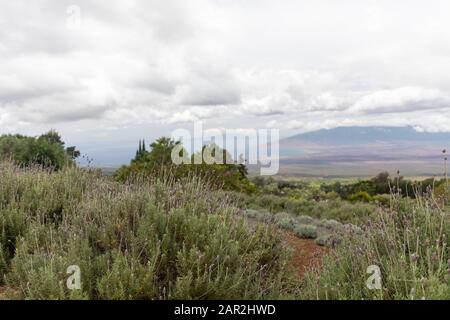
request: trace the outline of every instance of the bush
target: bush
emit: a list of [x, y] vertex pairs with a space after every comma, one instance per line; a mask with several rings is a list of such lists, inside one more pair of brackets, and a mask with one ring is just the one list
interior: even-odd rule
[[[450, 231], [450, 219], [447, 212], [436, 206], [434, 199], [421, 198], [415, 201], [407, 199], [395, 198], [391, 205], [392, 209], [382, 211], [374, 217], [363, 234], [359, 235], [354, 233], [343, 237], [343, 243], [324, 259], [322, 271], [313, 271], [306, 275], [301, 298], [311, 299], [449, 299], [450, 295], [448, 278], [449, 262], [450, 254], [447, 237]], [[382, 290], [370, 290], [366, 285], [369, 275], [366, 269], [371, 265], [379, 266], [382, 279]]]
[[280, 219], [288, 218], [294, 220], [292, 215], [286, 212], [280, 212], [272, 215], [274, 216], [276, 220], [282, 220]]
[[249, 218], [256, 218], [258, 216], [259, 212], [260, 211], [252, 209], [248, 209], [244, 211], [244, 216], [248, 217]]
[[363, 234], [363, 230], [359, 227], [355, 225], [351, 224], [346, 224], [344, 225], [343, 226], [343, 230], [347, 232], [348, 233], [352, 234], [356, 234], [360, 235]]
[[315, 239], [315, 243], [321, 246], [327, 246], [327, 245], [330, 237], [327, 233], [327, 235], [322, 235], [320, 236]]
[[241, 201], [241, 206], [254, 209], [265, 209], [275, 213], [282, 212], [287, 212], [296, 215], [305, 216], [309, 216], [320, 219], [334, 219], [340, 222], [345, 223], [362, 224], [366, 222], [370, 216], [374, 215], [378, 210], [376, 205], [371, 203], [357, 202], [352, 203], [337, 199], [338, 200], [317, 201], [292, 199], [285, 197], [273, 195], [256, 195], [246, 197], [238, 196]]
[[311, 224], [315, 221], [314, 220], [312, 217], [304, 215], [300, 216], [297, 217], [297, 222], [301, 224]]
[[255, 219], [262, 222], [267, 222], [271, 220], [273, 218], [273, 214], [270, 213], [270, 212], [258, 210], [251, 209], [247, 209], [244, 215], [249, 218]]
[[348, 198], [349, 201], [354, 202], [358, 201], [361, 202], [369, 202], [373, 201], [373, 199], [368, 192], [362, 191], [361, 191], [354, 194], [351, 194]]
[[313, 225], [303, 224], [305, 225], [300, 224], [295, 227], [294, 232], [298, 237], [303, 238], [307, 238], [314, 239], [318, 237], [317, 227]]
[[[220, 192], [211, 192], [209, 186], [197, 178], [175, 182], [168, 180], [143, 181], [125, 185], [113, 182], [95, 172], [70, 167], [53, 173], [39, 169], [20, 169], [8, 163], [0, 163], [0, 224], [0, 278], [17, 291], [20, 298], [36, 299], [258, 299], [290, 297], [295, 290], [289, 277], [286, 254], [280, 236], [267, 226], [248, 227], [238, 215], [233, 203]], [[70, 291], [65, 285], [69, 265], [78, 265], [81, 270], [82, 289]]]
[[389, 206], [391, 199], [391, 195], [389, 194], [381, 194], [379, 195], [375, 195], [373, 198], [373, 199], [375, 202], [380, 204], [384, 206]]
[[268, 194], [260, 196], [255, 200], [260, 207], [265, 208], [275, 213], [280, 212], [285, 210], [287, 206], [288, 200], [287, 198], [274, 195], [271, 195]]
[[329, 219], [331, 220], [324, 220], [320, 222], [320, 225], [324, 227], [325, 228], [332, 230], [337, 231], [341, 230], [343, 228], [343, 224], [333, 219]]
[[357, 203], [350, 203], [346, 201], [337, 200], [333, 201], [309, 202], [304, 204], [302, 210], [302, 214], [310, 216], [319, 219], [333, 219], [343, 223], [363, 224], [378, 211], [377, 206], [367, 203], [355, 202]]
[[445, 183], [442, 183], [434, 189], [434, 195], [441, 203], [446, 204], [448, 205], [450, 202], [450, 186], [446, 185], [448, 184], [444, 182]]
[[289, 231], [293, 231], [295, 227], [296, 223], [294, 219], [291, 217], [281, 217], [283, 218], [278, 218], [277, 221], [276, 226], [282, 229]]
[[[146, 146], [144, 141], [139, 141], [139, 148], [136, 152], [135, 158], [131, 160], [130, 165], [124, 165], [115, 172], [114, 176], [117, 181], [126, 182], [158, 176], [163, 176], [169, 173], [172, 178], [178, 180], [194, 176], [201, 177], [208, 180], [209, 186], [217, 189], [221, 189], [229, 191], [236, 191], [251, 194], [256, 191], [256, 186], [247, 178], [248, 171], [246, 166], [233, 161], [231, 154], [225, 150], [214, 144], [203, 146], [202, 151], [189, 157], [188, 153], [182, 145], [181, 141], [176, 141], [167, 137], [161, 137], [150, 145], [151, 150], [147, 151]], [[172, 161], [172, 154], [178, 150], [179, 158], [180, 163], [176, 164]], [[206, 159], [207, 155], [215, 159]]]
[[52, 130], [38, 137], [30, 137], [19, 135], [0, 135], [0, 160], [12, 160], [21, 166], [38, 165], [58, 170], [67, 165], [73, 165], [75, 164], [74, 160], [81, 154], [74, 146], [65, 148], [65, 144], [62, 140], [59, 134], [55, 131]]

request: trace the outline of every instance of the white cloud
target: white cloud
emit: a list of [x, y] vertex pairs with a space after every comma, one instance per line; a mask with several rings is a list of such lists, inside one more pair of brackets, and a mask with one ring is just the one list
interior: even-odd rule
[[450, 108], [450, 97], [437, 89], [432, 89], [416, 87], [403, 87], [390, 90], [382, 90], [373, 92], [363, 96], [350, 108], [351, 111], [369, 113], [385, 113], [408, 112], [412, 112], [420, 110]]
[[169, 117], [165, 122], [169, 124], [175, 124], [180, 123], [193, 122], [211, 118], [218, 117], [222, 116], [226, 111], [226, 107], [222, 106], [208, 107], [193, 106], [195, 107], [190, 107], [184, 110], [169, 116]]
[[103, 130], [116, 130], [116, 137], [133, 136], [140, 125], [156, 135], [161, 125], [172, 125], [202, 119], [221, 127], [269, 126], [303, 131], [349, 124], [413, 125], [426, 130], [450, 130], [448, 117], [450, 81], [450, 22], [447, 16], [450, 5], [446, 0], [435, 0], [432, 6], [422, 1], [356, 1], [302, 1], [288, 0], [280, 2], [265, 0], [232, 1], [204, 0], [181, 1], [105, 0], [94, 1], [80, 0], [73, 2], [81, 8], [81, 29], [69, 30], [66, 26], [68, 1], [31, 1], [3, 1], [0, 17], [0, 123], [2, 131], [38, 131], [54, 127], [73, 138], [82, 130], [101, 136]]

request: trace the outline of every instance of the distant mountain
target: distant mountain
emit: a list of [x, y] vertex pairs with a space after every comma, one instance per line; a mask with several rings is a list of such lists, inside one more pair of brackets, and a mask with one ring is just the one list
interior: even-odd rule
[[382, 142], [389, 143], [402, 141], [407, 142], [422, 142], [445, 143], [450, 142], [450, 133], [438, 133], [420, 132], [411, 127], [340, 127], [332, 129], [326, 129], [300, 134], [284, 139], [286, 143], [292, 142], [296, 143], [300, 142], [307, 143], [311, 143], [327, 145], [349, 145], [373, 143], [377, 143]]
[[326, 129], [300, 134], [281, 140], [280, 144], [281, 168], [285, 173], [303, 175], [329, 175], [329, 171], [337, 175], [370, 175], [382, 170], [402, 170], [409, 175], [427, 175], [438, 174], [442, 173], [443, 161], [442, 150], [450, 147], [450, 133], [438, 133], [420, 132], [411, 127], [339, 127], [332, 129]]

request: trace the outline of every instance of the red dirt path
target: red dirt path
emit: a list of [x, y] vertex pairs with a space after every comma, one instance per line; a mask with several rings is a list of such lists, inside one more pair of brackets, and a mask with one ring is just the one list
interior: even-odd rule
[[293, 255], [291, 259], [291, 264], [297, 269], [299, 277], [303, 277], [304, 273], [310, 269], [315, 268], [320, 268], [322, 264], [322, 258], [325, 253], [329, 252], [330, 249], [322, 246], [317, 245], [313, 240], [307, 239], [301, 239], [291, 234], [286, 232], [284, 235], [284, 240], [286, 244], [294, 250]]

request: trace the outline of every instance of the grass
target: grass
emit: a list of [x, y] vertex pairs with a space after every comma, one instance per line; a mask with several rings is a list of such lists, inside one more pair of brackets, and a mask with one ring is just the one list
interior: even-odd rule
[[[274, 299], [294, 297], [296, 288], [287, 264], [288, 256], [280, 237], [270, 226], [260, 225], [249, 227], [239, 215], [232, 200], [219, 192], [211, 192], [206, 182], [193, 177], [177, 182], [168, 177], [129, 184], [120, 184], [102, 176], [100, 172], [73, 168], [52, 172], [38, 168], [19, 168], [8, 162], [2, 162], [0, 168], [0, 284], [14, 289], [14, 298], [25, 299]], [[70, 290], [66, 287], [67, 268], [72, 265], [80, 266], [82, 289]]]
[[243, 215], [247, 220], [264, 224], [274, 225], [277, 228], [291, 233], [299, 238], [306, 239], [316, 239], [315, 243], [321, 246], [334, 247], [341, 242], [341, 238], [347, 234], [360, 234], [363, 232], [361, 228], [352, 224], [343, 224], [335, 220], [319, 219], [308, 216], [298, 216], [284, 212], [276, 213], [272, 213], [262, 210], [246, 209], [248, 210], [242, 211]]
[[313, 239], [317, 238], [318, 234], [317, 227], [313, 225], [305, 224], [301, 224], [297, 226], [296, 226], [294, 230], [294, 232], [298, 237], [303, 238], [308, 238]]
[[[448, 206], [431, 191], [412, 200], [393, 194], [389, 205], [351, 203], [340, 200], [308, 201], [270, 195], [244, 196], [211, 190], [206, 182], [193, 176], [177, 181], [169, 175], [123, 184], [103, 176], [100, 171], [72, 168], [54, 172], [37, 167], [20, 168], [8, 162], [0, 162], [0, 287], [7, 287], [6, 293], [17, 299], [336, 299], [450, 299], [450, 252], [448, 242], [450, 231], [450, 214]], [[324, 258], [322, 268], [310, 270], [302, 279], [294, 279], [289, 262], [289, 255], [277, 228], [288, 230], [300, 237], [313, 239], [318, 244], [333, 247]], [[82, 286], [80, 290], [69, 290], [66, 285], [68, 266], [80, 266]], [[377, 265], [381, 272], [381, 289], [369, 289], [366, 284], [369, 277], [368, 266]], [[257, 210], [249, 209], [242, 215], [242, 203]]]
[[[450, 271], [450, 256], [447, 237], [450, 231], [450, 222], [448, 208], [440, 207], [432, 194], [420, 196], [417, 200], [394, 198], [390, 208], [373, 217], [366, 226], [364, 234], [351, 234], [344, 239], [342, 244], [331, 254], [325, 258], [322, 270], [309, 273], [304, 281], [301, 292], [301, 298], [308, 299], [450, 299], [449, 275]], [[365, 285], [368, 278], [367, 269], [371, 264], [379, 267], [381, 271], [381, 289], [370, 289]]]
[[241, 208], [257, 210], [263, 210], [275, 213], [286, 212], [298, 216], [308, 216], [319, 219], [333, 219], [343, 223], [349, 223], [359, 225], [366, 223], [371, 217], [377, 215], [380, 210], [380, 206], [374, 203], [368, 203], [358, 202], [352, 203], [338, 199], [332, 199], [319, 201], [302, 199], [293, 199], [288, 197], [269, 194], [259, 194], [250, 196], [241, 194], [230, 193], [230, 196], [238, 198], [238, 202]]

